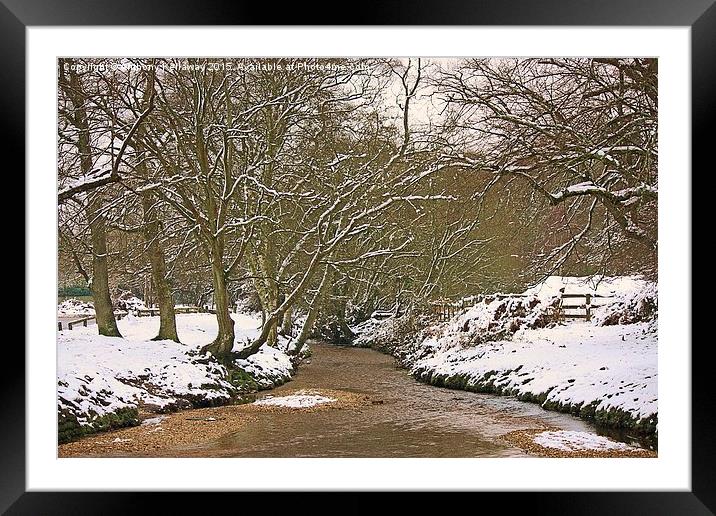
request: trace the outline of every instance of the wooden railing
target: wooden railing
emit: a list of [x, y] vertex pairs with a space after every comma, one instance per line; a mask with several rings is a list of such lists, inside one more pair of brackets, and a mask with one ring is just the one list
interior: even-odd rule
[[[180, 307], [174, 307], [175, 314], [179, 314], [196, 313], [204, 312], [208, 311], [200, 307], [192, 306], [184, 306]], [[140, 317], [149, 316], [156, 316], [160, 315], [160, 308], [139, 308], [134, 311], [136, 316]]]
[[[586, 293], [582, 294], [578, 293], [563, 293], [560, 298], [560, 302], [556, 308], [555, 306], [556, 318], [583, 318], [587, 321], [590, 321], [592, 316], [592, 309], [604, 306], [604, 303], [600, 304], [596, 304], [592, 301], [595, 299], [606, 299], [613, 296], [604, 296], [597, 294]], [[574, 304], [565, 304], [565, 300], [576, 299], [584, 298], [586, 303]], [[566, 310], [583, 310], [583, 313], [566, 313]]]
[[204, 311], [201, 307], [195, 306], [181, 306], [179, 307], [175, 307], [175, 313], [178, 314], [195, 313], [199, 313]]
[[500, 294], [468, 296], [457, 301], [441, 300], [430, 302], [430, 310], [432, 314], [437, 316], [440, 321], [446, 321], [452, 318], [461, 310], [474, 306], [479, 303], [484, 302], [489, 303], [495, 300], [501, 300], [509, 298], [516, 298], [527, 297], [522, 294], [506, 294], [498, 293]]
[[[604, 305], [604, 303], [596, 304], [594, 299], [605, 299], [613, 297], [587, 293], [563, 293], [560, 297], [559, 303], [551, 309], [551, 315], [557, 321], [569, 318], [591, 320], [593, 309]], [[480, 295], [463, 298], [457, 301], [443, 300], [434, 301], [430, 303], [430, 312], [441, 321], [446, 321], [452, 318], [462, 310], [473, 306], [478, 303], [484, 302], [488, 303], [494, 300], [501, 300], [509, 298], [517, 298], [528, 297], [523, 294], [495, 294], [491, 295]], [[584, 298], [585, 303], [571, 304], [565, 303], [565, 300], [570, 300]], [[584, 311], [579, 313], [572, 313], [576, 310]]]
[[[68, 330], [72, 330], [74, 326], [81, 324], [85, 327], [88, 327], [88, 322], [92, 320], [96, 320], [96, 315], [89, 315], [84, 317], [69, 321], [66, 324]], [[119, 312], [114, 312], [116, 320], [120, 320], [127, 315], [128, 312], [123, 311]], [[63, 331], [62, 321], [58, 321], [58, 331]]]
[[137, 317], [152, 316], [156, 316], [160, 314], [160, 312], [159, 308], [140, 308], [135, 310], [134, 309], [134, 313]]
[[[201, 307], [193, 306], [183, 306], [179, 307], [175, 307], [175, 314], [200, 313], [215, 313], [215, 310], [208, 310]], [[96, 319], [96, 315], [90, 315], [72, 320], [65, 323], [67, 330], [72, 330], [74, 326], [81, 325], [85, 327], [88, 326], [88, 322]], [[142, 308], [131, 311], [138, 317], [153, 316], [158, 316], [160, 313], [160, 308]], [[120, 320], [130, 312], [124, 311], [114, 312], [116, 320]], [[58, 320], [57, 325], [58, 331], [63, 331], [63, 322]]]

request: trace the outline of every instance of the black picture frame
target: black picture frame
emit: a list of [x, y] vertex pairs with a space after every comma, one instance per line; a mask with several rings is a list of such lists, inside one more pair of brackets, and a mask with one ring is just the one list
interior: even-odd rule
[[[25, 29], [30, 26], [135, 25], [362, 25], [463, 25], [682, 26], [691, 28], [692, 113], [692, 170], [713, 162], [708, 128], [716, 118], [716, 5], [713, 0], [478, 0], [424, 0], [418, 3], [405, 0], [363, 6], [339, 16], [335, 4], [324, 6], [300, 3], [275, 5], [264, 2], [173, 0], [60, 0], [0, 0], [0, 73], [3, 157], [25, 146]], [[716, 508], [714, 465], [716, 461], [713, 440], [713, 399], [708, 339], [691, 346], [691, 342], [667, 343], [692, 347], [692, 488], [691, 492], [481, 493], [468, 503], [488, 506], [508, 504], [511, 510], [523, 505], [533, 512], [555, 514], [715, 514]], [[0, 453], [2, 472], [0, 484], [0, 510], [12, 514], [104, 514], [144, 512], [167, 502], [155, 495], [130, 493], [51, 493], [25, 492], [25, 382], [24, 367], [5, 366], [0, 379], [3, 407]], [[415, 493], [401, 502], [404, 511], [428, 509], [423, 493]], [[363, 497], [341, 502], [346, 511], [367, 512], [374, 504]], [[204, 508], [207, 500], [190, 500], [185, 494], [173, 493], [170, 497], [181, 504], [185, 513], [195, 504]], [[213, 493], [210, 503], [218, 510], [227, 496]], [[293, 494], [290, 505], [301, 506], [301, 495]], [[24, 353], [19, 349], [15, 364], [24, 364]], [[247, 505], [257, 495], [241, 494]], [[323, 503], [312, 512], [331, 506]], [[17, 170], [25, 164], [22, 156]], [[463, 503], [454, 497], [451, 503]]]

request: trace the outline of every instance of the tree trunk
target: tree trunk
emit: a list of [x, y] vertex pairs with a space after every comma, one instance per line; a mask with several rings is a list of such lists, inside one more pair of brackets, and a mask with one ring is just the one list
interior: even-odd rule
[[109, 288], [106, 234], [106, 221], [104, 216], [101, 212], [101, 202], [99, 194], [94, 194], [88, 203], [86, 211], [89, 222], [93, 254], [92, 267], [93, 271], [90, 289], [92, 293], [98, 330], [100, 335], [116, 337], [121, 337], [114, 315]]
[[289, 307], [293, 306], [299, 296], [303, 294], [308, 287], [308, 283], [319, 266], [320, 259], [326, 256], [324, 253], [318, 252], [313, 257], [301, 280], [291, 293], [287, 296], [282, 304], [277, 309], [267, 316], [265, 323], [262, 326], [262, 330], [259, 336], [247, 347], [242, 350], [237, 357], [242, 358], [246, 358], [257, 352], [263, 344], [267, 341], [272, 325], [276, 325], [283, 314]]
[[[278, 288], [275, 278], [275, 267], [268, 255], [272, 248], [269, 243], [261, 243], [254, 248], [254, 252], [247, 257], [250, 269], [255, 278], [254, 283], [264, 313], [273, 313], [280, 306]], [[263, 325], [268, 324], [266, 341], [269, 346], [275, 347], [277, 343], [277, 339], [279, 322], [277, 319], [268, 319], [264, 318]]]
[[147, 191], [142, 191], [141, 196], [144, 219], [143, 235], [147, 246], [147, 253], [151, 269], [152, 282], [160, 314], [160, 325], [158, 333], [154, 340], [172, 340], [179, 343], [177, 332], [174, 303], [167, 275], [165, 255], [161, 246], [159, 236], [160, 230], [159, 223], [152, 211], [152, 195]]
[[288, 351], [292, 355], [298, 355], [300, 352], [309, 336], [315, 322], [319, 314], [321, 306], [328, 291], [331, 281], [331, 267], [327, 265], [316, 295], [313, 302], [310, 307], [306, 318], [303, 324], [300, 334], [296, 339], [291, 350]]
[[281, 328], [281, 334], [286, 336], [290, 336], [293, 328], [293, 322], [292, 317], [293, 307], [289, 307], [284, 314], [282, 323]]
[[230, 306], [223, 263], [217, 244], [214, 244], [212, 251], [212, 276], [214, 291], [214, 300], [218, 325], [218, 334], [215, 340], [209, 345], [204, 347], [202, 351], [208, 351], [221, 360], [228, 360], [231, 356], [235, 338], [234, 327], [234, 322], [230, 314]]
[[348, 343], [352, 342], [356, 338], [354, 333], [347, 323], [345, 318], [346, 306], [346, 302], [342, 302], [337, 311], [336, 316], [338, 327], [345, 340], [349, 341]]
[[349, 326], [346, 321], [346, 315], [348, 299], [348, 293], [351, 289], [351, 282], [349, 277], [345, 277], [338, 290], [339, 297], [334, 307], [337, 326], [340, 339], [340, 344], [344, 343], [349, 344], [355, 339], [355, 335]]
[[[92, 278], [89, 286], [92, 293], [99, 335], [121, 337], [113, 312], [109, 288], [106, 233], [106, 220], [102, 210], [102, 203], [101, 190], [89, 194], [85, 211], [90, 230], [93, 257], [92, 264]], [[80, 157], [81, 170], [85, 174], [89, 173], [93, 167], [91, 152], [89, 126], [84, 106], [86, 100], [82, 90], [80, 82], [74, 70], [68, 69], [69, 88], [62, 74], [60, 83], [66, 87], [66, 92], [73, 105], [74, 116], [72, 120], [78, 132], [77, 146]], [[61, 70], [66, 69], [62, 63]]]
[[[160, 313], [160, 327], [157, 335], [153, 340], [172, 340], [179, 343], [176, 325], [176, 318], [170, 284], [167, 275], [166, 260], [160, 241], [161, 227], [154, 206], [156, 199], [153, 193], [148, 190], [142, 190], [140, 194], [144, 220], [143, 234], [147, 248], [147, 253], [151, 269], [151, 275], [152, 283]], [[154, 77], [153, 72], [146, 71], [147, 86], [144, 92], [143, 100], [145, 107], [149, 106], [154, 90]], [[146, 180], [150, 179], [146, 161], [141, 160], [136, 166], [137, 173]], [[141, 126], [137, 132], [138, 137], [134, 147], [138, 151], [144, 151], [144, 146], [141, 138], [144, 134], [144, 130]]]
[[264, 317], [261, 334], [248, 346], [241, 350], [238, 354], [238, 358], [245, 359], [259, 351], [262, 345], [267, 342], [272, 330], [277, 326], [279, 316], [276, 311]]

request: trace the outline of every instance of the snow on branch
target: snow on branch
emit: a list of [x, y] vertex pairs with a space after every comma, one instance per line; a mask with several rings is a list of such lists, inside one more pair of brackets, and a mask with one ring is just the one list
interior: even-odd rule
[[86, 192], [111, 183], [118, 182], [121, 178], [119, 175], [119, 167], [123, 155], [129, 143], [141, 124], [154, 108], [154, 94], [150, 97], [148, 107], [138, 116], [121, 145], [111, 169], [102, 171], [94, 170], [85, 174], [85, 178], [58, 192], [58, 205], [68, 200], [78, 193]]
[[643, 197], [655, 200], [658, 196], [658, 190], [653, 186], [642, 184], [638, 186], [617, 191], [610, 191], [603, 187], [597, 185], [592, 182], [584, 182], [578, 184], [572, 185], [555, 194], [549, 194], [553, 204], [560, 202], [567, 198], [582, 195], [591, 195], [608, 199], [616, 203], [621, 203], [626, 202], [635, 197]]

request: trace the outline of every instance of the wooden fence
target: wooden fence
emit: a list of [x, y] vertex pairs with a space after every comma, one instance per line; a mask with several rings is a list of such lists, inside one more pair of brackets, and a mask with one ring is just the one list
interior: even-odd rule
[[[586, 293], [582, 294], [578, 293], [563, 293], [557, 306], [554, 310], [554, 315], [555, 319], [580, 318], [590, 321], [592, 316], [592, 310], [604, 305], [606, 303], [594, 303], [594, 299], [606, 299], [613, 296], [604, 296], [597, 294]], [[585, 303], [569, 304], [569, 300], [579, 299], [584, 298]], [[579, 313], [573, 313], [576, 309]], [[573, 312], [568, 313], [567, 311]]]
[[[551, 315], [556, 321], [567, 319], [584, 319], [590, 322], [593, 309], [605, 305], [594, 303], [595, 299], [605, 299], [613, 297], [587, 293], [563, 293], [560, 297], [559, 303], [551, 309]], [[461, 311], [482, 302], [488, 304], [495, 300], [501, 300], [509, 298], [517, 298], [528, 297], [523, 294], [496, 294], [492, 295], [482, 295], [466, 297], [457, 301], [441, 300], [430, 302], [430, 312], [441, 321], [446, 321], [452, 318]], [[584, 298], [584, 303], [570, 303], [570, 300], [580, 299]]]
[[[74, 326], [83, 325], [81, 326], [87, 327], [89, 321], [96, 320], [95, 314], [80, 318], [66, 322], [66, 329], [72, 330]], [[138, 317], [153, 316], [158, 316], [160, 312], [159, 308], [142, 308], [131, 311]], [[175, 313], [178, 314], [194, 313], [207, 312], [207, 310], [200, 307], [192, 306], [182, 306], [180, 307], [175, 307]], [[130, 312], [124, 311], [119, 312], [115, 312], [115, 319], [120, 320]], [[63, 322], [58, 320], [58, 331], [63, 331]], [[214, 313], [216, 311], [208, 310], [209, 312]]]
[[508, 298], [516, 298], [527, 297], [522, 294], [494, 294], [492, 295], [481, 295], [465, 297], [457, 301], [441, 300], [434, 301], [430, 303], [430, 312], [438, 317], [439, 321], [447, 321], [453, 317], [462, 310], [483, 302], [487, 304], [495, 300], [502, 300]]
[[[89, 321], [96, 320], [96, 315], [90, 315], [80, 318], [66, 322], [66, 329], [71, 330], [73, 329], [73, 327], [81, 324], [82, 326], [87, 327]], [[120, 320], [128, 314], [128, 312], [123, 311], [121, 312], [116, 312], [114, 313], [116, 320]], [[63, 331], [63, 325], [62, 321], [58, 321], [58, 331]]]
[[[175, 314], [181, 314], [194, 313], [207, 312], [207, 310], [200, 307], [192, 306], [182, 306], [174, 308]], [[156, 316], [160, 315], [160, 309], [152, 307], [153, 308], [140, 308], [135, 310], [135, 315], [139, 317], [150, 316]]]

